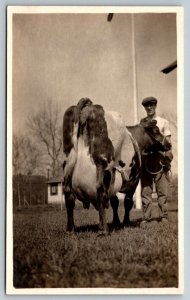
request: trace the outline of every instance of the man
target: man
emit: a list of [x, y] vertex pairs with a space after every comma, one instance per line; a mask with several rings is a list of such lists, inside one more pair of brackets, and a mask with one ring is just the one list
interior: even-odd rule
[[[173, 156], [171, 151], [161, 153], [161, 159], [163, 167], [158, 170], [158, 172], [150, 172], [147, 166], [147, 159], [149, 159], [149, 165], [155, 163], [155, 155], [148, 154], [146, 158], [142, 158], [142, 172], [141, 183], [142, 189], [141, 193], [143, 209], [144, 219], [141, 224], [147, 224], [145, 223], [154, 219], [159, 219], [163, 222], [168, 222], [167, 198], [168, 194], [168, 173], [171, 167], [171, 163]], [[147, 116], [147, 117], [141, 120], [141, 122], [147, 120], [151, 121], [156, 120], [157, 121], [156, 125], [158, 126], [160, 131], [171, 144], [171, 133], [169, 127], [169, 123], [167, 120], [156, 115], [157, 99], [153, 97], [148, 97], [142, 100], [142, 105], [144, 106]], [[153, 181], [156, 188], [159, 211], [155, 212], [152, 196], [153, 190]]]

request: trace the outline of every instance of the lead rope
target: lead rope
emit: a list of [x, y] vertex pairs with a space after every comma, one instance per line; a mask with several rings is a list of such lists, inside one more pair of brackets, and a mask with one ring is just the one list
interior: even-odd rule
[[157, 199], [157, 193], [156, 188], [155, 177], [153, 177], [152, 182], [152, 187], [153, 185], [152, 192], [152, 199], [155, 200]]

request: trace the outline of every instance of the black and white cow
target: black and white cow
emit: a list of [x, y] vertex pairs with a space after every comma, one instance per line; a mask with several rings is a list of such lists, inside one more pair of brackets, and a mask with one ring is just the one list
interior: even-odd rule
[[113, 225], [117, 226], [119, 222], [119, 218], [117, 212], [118, 200], [116, 194], [120, 192], [126, 193], [125, 200], [125, 212], [124, 223], [128, 223], [128, 217], [132, 202], [130, 200], [135, 190], [139, 180], [140, 172], [140, 162], [141, 160], [139, 147], [132, 134], [126, 128], [120, 115], [116, 112], [105, 111], [102, 106], [93, 104], [89, 98], [82, 98], [76, 106], [72, 106], [67, 109], [64, 115], [63, 122], [63, 150], [66, 156], [64, 164], [65, 199], [67, 211], [67, 229], [71, 232], [74, 228], [74, 221], [73, 214], [76, 198], [83, 202], [84, 208], [89, 208], [90, 202], [99, 212], [99, 225], [101, 230], [106, 231], [107, 227], [106, 220], [106, 209], [110, 200], [113, 211]]

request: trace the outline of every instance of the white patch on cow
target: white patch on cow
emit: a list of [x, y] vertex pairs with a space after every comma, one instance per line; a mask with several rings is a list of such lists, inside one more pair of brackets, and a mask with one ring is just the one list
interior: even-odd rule
[[73, 146], [76, 152], [77, 152], [78, 140], [77, 136], [78, 132], [79, 123], [77, 123], [79, 122], [75, 123], [73, 129], [73, 133], [72, 138]]
[[[97, 183], [97, 179], [96, 166], [89, 152], [89, 147], [85, 145], [83, 137], [79, 137], [78, 142], [78, 150], [77, 159], [74, 170], [72, 178], [72, 185], [76, 195], [79, 200], [84, 201], [85, 199], [90, 201], [90, 202], [96, 206], [97, 196], [97, 188], [96, 190]], [[119, 172], [116, 172], [115, 177], [114, 183], [110, 185], [109, 193], [108, 193], [110, 197], [116, 194], [116, 192], [120, 190], [122, 185], [122, 180], [121, 176]]]
[[64, 170], [63, 177], [65, 178], [69, 178], [67, 177], [71, 176], [72, 173], [75, 166], [75, 165], [77, 158], [77, 153], [75, 149], [73, 148], [72, 148], [66, 160], [66, 164]]
[[131, 139], [132, 142], [136, 151], [137, 151], [140, 165], [140, 167], [142, 162], [141, 161], [141, 157], [140, 150], [137, 140], [136, 141], [135, 137], [133, 137], [131, 132], [126, 128], [126, 130]]
[[115, 178], [114, 183], [110, 185], [109, 191], [108, 193], [109, 197], [111, 197], [115, 195], [116, 195], [117, 192], [120, 191], [120, 190], [122, 186], [122, 178], [120, 173], [116, 170], [115, 174]]
[[85, 145], [83, 137], [79, 137], [78, 140], [78, 148], [77, 159], [72, 179], [72, 185], [75, 192], [78, 198], [82, 200], [84, 197], [84, 195], [88, 195], [90, 201], [92, 197], [93, 198], [96, 198], [96, 167], [90, 155], [89, 151], [89, 147]]
[[110, 139], [113, 145], [114, 149], [115, 159], [116, 161], [120, 159], [120, 153], [123, 141], [123, 139], [125, 135], [125, 125], [120, 114], [118, 112], [112, 111], [106, 111], [105, 114], [105, 118], [107, 125], [108, 136]]
[[107, 125], [108, 135], [110, 139], [111, 140], [115, 150], [115, 163], [117, 164], [119, 160], [123, 160], [121, 161], [125, 163], [124, 171], [129, 178], [131, 170], [131, 165], [134, 155], [134, 146], [132, 141], [132, 137], [128, 130], [127, 130], [125, 125], [121, 116], [118, 112], [112, 111], [107, 111], [109, 112], [105, 112], [105, 117]]

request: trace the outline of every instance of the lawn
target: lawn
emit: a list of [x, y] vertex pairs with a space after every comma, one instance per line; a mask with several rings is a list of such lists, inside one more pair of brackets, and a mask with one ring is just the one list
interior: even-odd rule
[[[41, 288], [72, 287], [105, 287], [126, 288], [149, 287], [178, 287], [178, 248], [177, 211], [171, 207], [169, 214], [169, 224], [158, 223], [157, 225], [148, 224], [147, 228], [139, 228], [139, 221], [141, 217], [140, 211], [132, 210], [131, 217], [132, 222], [131, 227], [125, 228], [121, 228], [116, 231], [110, 231], [108, 235], [102, 237], [98, 231], [98, 212], [92, 207], [88, 210], [84, 210], [79, 204], [75, 210], [75, 221], [76, 229], [75, 233], [66, 233], [66, 209], [60, 210], [59, 207], [33, 207], [14, 212], [14, 224], [13, 228], [14, 240], [14, 286], [17, 288]], [[110, 207], [107, 211], [108, 224], [112, 218], [112, 213]], [[121, 221], [123, 214], [123, 206], [121, 202], [119, 209]]]

